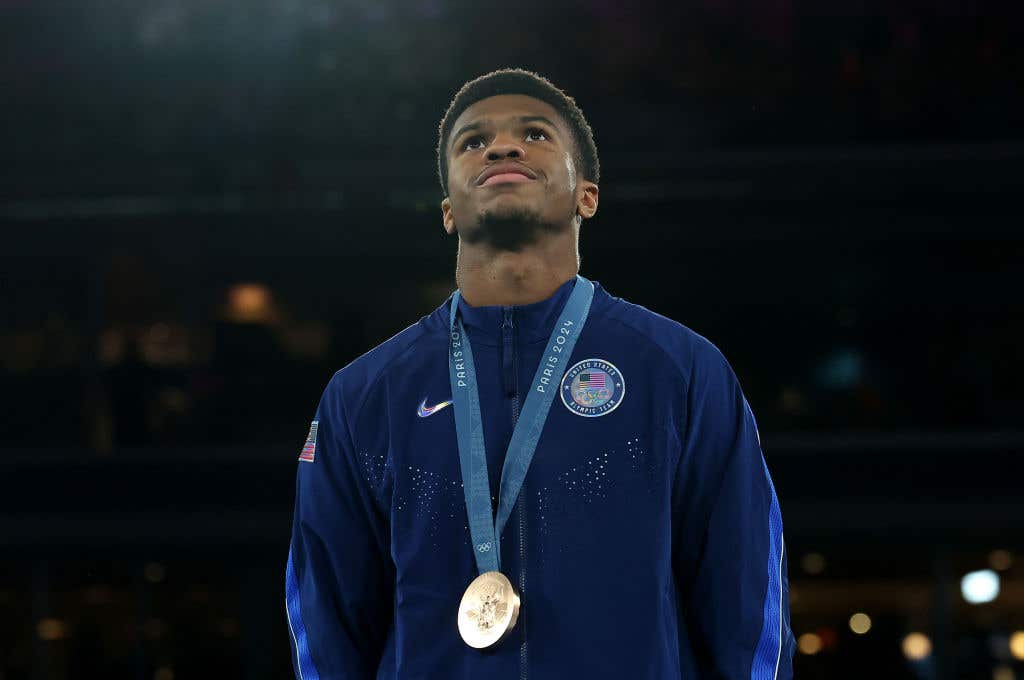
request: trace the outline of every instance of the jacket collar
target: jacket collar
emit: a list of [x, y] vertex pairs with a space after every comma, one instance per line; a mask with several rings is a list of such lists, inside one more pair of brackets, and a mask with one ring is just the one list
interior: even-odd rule
[[513, 330], [518, 342], [533, 343], [547, 340], [575, 285], [576, 277], [574, 276], [558, 287], [551, 296], [544, 300], [526, 305], [504, 305], [472, 306], [460, 296], [459, 307], [460, 315], [469, 335], [474, 343], [478, 342], [488, 345], [501, 345], [503, 340], [503, 325], [507, 317], [511, 318]]

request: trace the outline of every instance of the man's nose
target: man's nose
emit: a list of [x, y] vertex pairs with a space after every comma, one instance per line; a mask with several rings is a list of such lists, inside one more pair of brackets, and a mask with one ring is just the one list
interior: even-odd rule
[[487, 161], [497, 161], [508, 158], [519, 159], [525, 157], [525, 149], [520, 145], [511, 141], [496, 139], [487, 150]]

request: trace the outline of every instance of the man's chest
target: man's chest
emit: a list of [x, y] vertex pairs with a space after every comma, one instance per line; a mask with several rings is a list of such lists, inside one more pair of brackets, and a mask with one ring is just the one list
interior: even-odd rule
[[[565, 551], [567, 535], [575, 546], [588, 546], [620, 533], [631, 540], [661, 526], [667, 519], [673, 469], [679, 455], [673, 410], [679, 408], [681, 386], [650, 360], [650, 356], [625, 343], [595, 342], [583, 336], [572, 356], [543, 387], [555, 392], [517, 503], [515, 531], [530, 533], [535, 551]], [[377, 464], [390, 466], [388, 506], [394, 542], [447, 553], [453, 543], [470, 555], [463, 481], [447, 365], [440, 361], [392, 383], [387, 404], [388, 421], [386, 451]], [[475, 346], [482, 423], [492, 496], [497, 499], [502, 470], [513, 429], [528, 399], [543, 348], [543, 344], [518, 349], [511, 359], [503, 347]]]

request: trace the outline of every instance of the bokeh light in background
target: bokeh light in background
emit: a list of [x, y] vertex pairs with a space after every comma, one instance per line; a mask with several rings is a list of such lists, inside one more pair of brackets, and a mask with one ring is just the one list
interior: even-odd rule
[[1014, 659], [1020, 660], [1024, 660], [1024, 631], [1015, 631], [1009, 640], [1009, 649]]
[[151, 583], [160, 583], [165, 579], [166, 571], [163, 565], [159, 563], [150, 563], [145, 566], [144, 572], [146, 580]]
[[903, 640], [902, 645], [902, 650], [907, 659], [913, 661], [920, 661], [925, 659], [931, 655], [932, 647], [930, 639], [923, 633], [916, 632], [908, 634]]
[[871, 618], [866, 614], [858, 612], [852, 615], [848, 621], [850, 630], [856, 634], [861, 635], [868, 633], [871, 629], [872, 623]]
[[[0, 676], [5, 680], [77, 677], [277, 679], [292, 673], [281, 599], [296, 459], [322, 388], [335, 370], [427, 313], [452, 292], [455, 243], [440, 231], [434, 151], [436, 124], [450, 96], [465, 79], [511, 63], [540, 70], [578, 99], [594, 126], [602, 162], [601, 211], [581, 232], [582, 272], [617, 294], [680, 321], [715, 342], [729, 358], [755, 411], [786, 524], [797, 679], [1024, 679], [1024, 583], [1018, 556], [1024, 546], [1023, 303], [1018, 289], [1024, 258], [1018, 199], [1024, 192], [1024, 45], [1020, 4], [984, 2], [744, 3], [357, 2], [326, 0], [163, 0], [145, 3], [23, 1], [0, 6], [4, 93], [0, 195], [0, 523]], [[990, 569], [961, 591], [961, 576]]]
[[993, 670], [992, 677], [993, 680], [1016, 680], [1017, 676], [1012, 667], [1003, 665], [999, 665]]
[[47, 618], [38, 622], [37, 629], [39, 638], [46, 641], [53, 641], [60, 640], [66, 637], [67, 632], [65, 622], [57, 619]]
[[826, 560], [824, 556], [819, 553], [812, 552], [804, 555], [800, 563], [803, 570], [810, 575], [817, 575], [823, 573], [826, 567]]
[[272, 302], [271, 294], [267, 287], [259, 284], [250, 283], [234, 285], [228, 292], [228, 313], [231, 320], [238, 323], [265, 323], [271, 321], [273, 317]]
[[821, 651], [822, 647], [822, 640], [816, 633], [804, 633], [798, 637], [797, 644], [797, 648], [799, 652], [808, 655], [814, 655]]
[[989, 555], [989, 563], [992, 569], [999, 571], [1007, 571], [1013, 564], [1013, 555], [1007, 550], [998, 549], [993, 551]]
[[981, 604], [991, 602], [998, 597], [1000, 590], [1000, 580], [998, 574], [991, 570], [981, 570], [965, 574], [961, 581], [961, 589], [962, 595], [967, 602], [973, 604]]

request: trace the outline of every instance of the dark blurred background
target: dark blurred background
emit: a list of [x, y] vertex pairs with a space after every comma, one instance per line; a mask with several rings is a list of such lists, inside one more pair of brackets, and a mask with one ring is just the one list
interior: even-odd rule
[[539, 70], [576, 97], [595, 129], [603, 170], [601, 211], [582, 228], [583, 273], [617, 294], [680, 321], [713, 340], [729, 357], [756, 412], [786, 521], [798, 678], [1024, 679], [1024, 391], [1021, 194], [1024, 184], [1024, 14], [1019, 3], [893, 0], [847, 2], [707, 0], [680, 4], [453, 0], [144, 0], [137, 2], [0, 1], [0, 150], [0, 680], [72, 678], [288, 678], [291, 671], [282, 593], [297, 457], [321, 391], [334, 371], [439, 305], [453, 289], [455, 242], [440, 229], [434, 150], [437, 121], [462, 81], [511, 64]]

